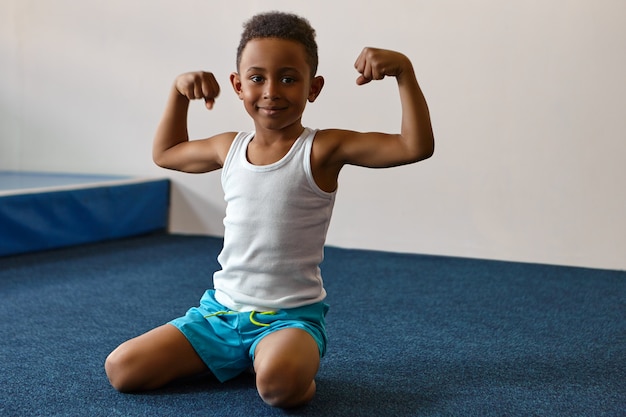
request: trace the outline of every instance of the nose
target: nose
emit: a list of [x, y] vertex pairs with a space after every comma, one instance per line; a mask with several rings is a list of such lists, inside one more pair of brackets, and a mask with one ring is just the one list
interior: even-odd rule
[[273, 100], [278, 98], [279, 96], [279, 88], [278, 82], [270, 79], [267, 79], [264, 84], [264, 90], [263, 95], [265, 99], [269, 99]]

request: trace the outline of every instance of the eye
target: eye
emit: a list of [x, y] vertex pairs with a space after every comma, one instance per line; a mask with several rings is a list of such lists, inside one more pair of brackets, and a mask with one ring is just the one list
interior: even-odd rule
[[285, 76], [281, 78], [281, 82], [284, 84], [291, 84], [295, 82], [296, 80], [295, 78], [287, 76]]
[[262, 76], [258, 75], [252, 75], [254, 76], [250, 76], [249, 79], [251, 81], [254, 83], [259, 83], [263, 81], [265, 79]]

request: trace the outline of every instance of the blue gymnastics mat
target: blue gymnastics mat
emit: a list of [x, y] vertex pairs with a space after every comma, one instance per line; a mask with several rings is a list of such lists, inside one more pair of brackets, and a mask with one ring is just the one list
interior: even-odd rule
[[0, 256], [31, 252], [133, 236], [167, 229], [168, 225], [170, 184], [169, 179], [151, 179], [104, 175], [0, 171]]

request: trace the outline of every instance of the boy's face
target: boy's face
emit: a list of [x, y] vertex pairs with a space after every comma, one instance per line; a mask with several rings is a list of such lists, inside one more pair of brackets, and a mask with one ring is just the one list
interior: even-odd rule
[[275, 38], [261, 38], [249, 41], [242, 52], [238, 73], [231, 74], [231, 82], [235, 91], [243, 102], [246, 110], [254, 120], [257, 131], [261, 128], [270, 130], [301, 129], [301, 118], [307, 101], [314, 101], [323, 87], [323, 77], [312, 77], [311, 69], [307, 61], [304, 47], [297, 42]]

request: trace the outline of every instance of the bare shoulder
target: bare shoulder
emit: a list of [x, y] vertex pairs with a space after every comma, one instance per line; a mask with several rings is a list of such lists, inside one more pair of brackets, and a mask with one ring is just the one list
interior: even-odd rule
[[234, 140], [238, 133], [236, 132], [224, 132], [205, 139], [190, 141], [189, 144], [197, 143], [198, 147], [202, 147], [204, 149], [199, 153], [205, 156], [207, 160], [215, 160], [219, 165], [219, 167], [223, 166], [226, 157]]
[[316, 134], [314, 144], [314, 148], [320, 156], [330, 157], [339, 151], [342, 145], [344, 145], [346, 141], [358, 136], [360, 132], [342, 129], [321, 129]]
[[352, 136], [357, 135], [360, 133], [355, 131], [343, 129], [319, 129], [316, 135], [316, 139], [320, 139], [326, 141], [340, 141], [346, 138]]
[[234, 140], [238, 133], [239, 132], [225, 132], [214, 136], [208, 139], [214, 141], [217, 146], [223, 148], [222, 150], [227, 153]]
[[395, 166], [411, 162], [405, 155], [406, 151], [399, 135], [376, 132], [362, 132], [340, 129], [329, 129], [318, 131], [314, 140], [311, 160], [314, 178], [320, 188], [326, 191], [336, 190], [338, 175], [344, 165], [351, 165], [375, 168], [381, 168]]

